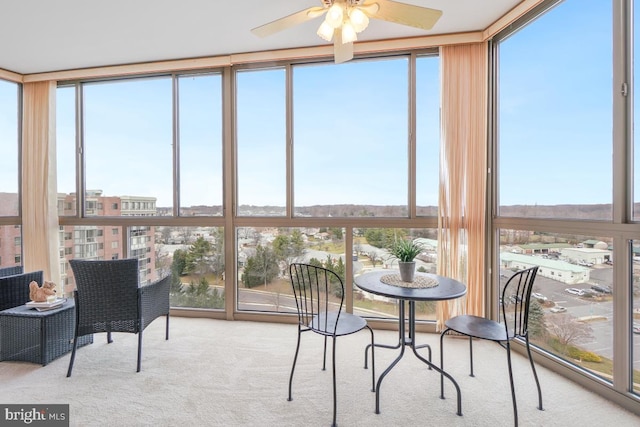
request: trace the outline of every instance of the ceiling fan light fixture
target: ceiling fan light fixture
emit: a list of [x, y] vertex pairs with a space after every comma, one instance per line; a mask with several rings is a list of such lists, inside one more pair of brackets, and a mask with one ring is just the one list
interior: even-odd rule
[[334, 34], [334, 28], [329, 24], [325, 21], [323, 21], [321, 25], [319, 27], [317, 31], [317, 35], [323, 39], [329, 42], [331, 41]]
[[344, 17], [343, 6], [335, 2], [328, 10], [325, 18], [325, 22], [330, 25], [334, 28], [338, 28], [342, 25]]
[[362, 32], [365, 28], [366, 29], [369, 23], [369, 19], [365, 13], [357, 7], [352, 7], [349, 12], [349, 19], [356, 33]]
[[355, 29], [349, 19], [345, 20], [342, 26], [342, 43], [344, 44], [353, 42], [357, 40], [357, 34]]

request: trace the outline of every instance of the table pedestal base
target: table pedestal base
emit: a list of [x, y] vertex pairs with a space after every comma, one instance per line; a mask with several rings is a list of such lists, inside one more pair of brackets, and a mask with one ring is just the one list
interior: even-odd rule
[[[376, 347], [380, 347], [392, 349], [396, 349], [400, 348], [400, 353], [396, 358], [379, 377], [376, 386], [376, 406], [375, 413], [380, 414], [379, 406], [381, 384], [384, 378], [402, 358], [404, 355], [406, 346], [410, 347], [417, 358], [426, 364], [430, 368], [435, 370], [449, 379], [455, 387], [457, 392], [457, 415], [462, 416], [461, 405], [461, 395], [460, 388], [452, 376], [431, 362], [431, 347], [427, 344], [417, 346], [415, 342], [415, 301], [409, 300], [409, 317], [408, 338], [405, 329], [405, 300], [398, 300], [399, 306], [399, 342], [396, 346], [380, 344], [375, 344]], [[428, 348], [429, 355], [427, 359], [420, 355], [417, 350], [424, 347]], [[366, 366], [366, 350], [365, 351], [365, 368]], [[441, 391], [441, 399], [445, 398]]]

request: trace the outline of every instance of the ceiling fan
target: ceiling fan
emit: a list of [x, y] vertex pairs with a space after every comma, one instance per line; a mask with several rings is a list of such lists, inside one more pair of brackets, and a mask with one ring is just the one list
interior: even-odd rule
[[341, 63], [353, 59], [353, 43], [357, 38], [357, 34], [366, 28], [370, 18], [382, 20], [427, 30], [431, 29], [442, 15], [442, 11], [434, 9], [402, 3], [390, 0], [320, 0], [323, 5], [305, 9], [250, 30], [255, 34], [261, 37], [265, 37], [315, 18], [325, 15], [325, 19], [318, 29], [317, 34], [326, 41], [334, 41], [334, 57], [335, 63]]

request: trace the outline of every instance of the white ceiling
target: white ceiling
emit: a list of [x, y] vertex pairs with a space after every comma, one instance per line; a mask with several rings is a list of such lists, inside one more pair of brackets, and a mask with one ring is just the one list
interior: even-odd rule
[[[92, 67], [211, 56], [328, 44], [318, 37], [315, 32], [323, 18], [318, 18], [263, 39], [249, 32], [253, 28], [309, 7], [322, 5], [320, 0], [35, 0], [0, 0], [0, 69], [26, 74]], [[443, 15], [431, 31], [426, 31], [378, 20], [371, 20], [370, 26], [359, 36], [359, 40], [364, 41], [483, 30], [524, 0], [403, 0], [401, 2], [443, 10]]]

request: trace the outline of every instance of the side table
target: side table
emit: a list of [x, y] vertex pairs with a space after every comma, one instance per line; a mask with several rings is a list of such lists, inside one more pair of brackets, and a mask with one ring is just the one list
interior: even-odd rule
[[[0, 311], [0, 361], [23, 361], [42, 364], [43, 366], [72, 350], [73, 344], [75, 321], [75, 304], [73, 299], [69, 299], [59, 308], [46, 311], [38, 311], [24, 305]], [[93, 342], [93, 335], [87, 335], [79, 338], [78, 345], [82, 346]]]

